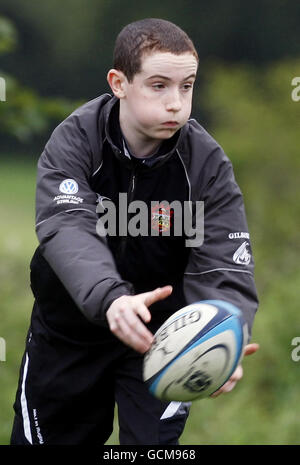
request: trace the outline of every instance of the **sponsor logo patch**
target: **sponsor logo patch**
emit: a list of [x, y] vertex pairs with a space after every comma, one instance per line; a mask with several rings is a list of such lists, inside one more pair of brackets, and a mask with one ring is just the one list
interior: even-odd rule
[[66, 194], [64, 195], [59, 195], [55, 197], [54, 197], [53, 201], [55, 201], [57, 205], [58, 204], [63, 204], [67, 203], [68, 204], [73, 204], [77, 205], [82, 203], [83, 201], [84, 200], [80, 197], [72, 195], [68, 195]]
[[171, 212], [170, 206], [166, 206], [158, 204], [154, 206], [153, 206], [151, 210], [151, 225], [152, 229], [160, 232], [164, 232], [170, 230], [171, 224], [172, 210]]
[[73, 195], [77, 193], [78, 191], [78, 185], [76, 181], [72, 179], [64, 179], [66, 180], [62, 181], [59, 187], [60, 192], [61, 192], [64, 194], [71, 194]]
[[64, 179], [66, 180], [62, 181], [59, 187], [59, 190], [62, 194], [55, 196], [53, 200], [57, 205], [62, 204], [72, 204], [77, 205], [82, 203], [83, 199], [82, 198], [75, 195], [78, 192], [79, 188], [77, 182], [73, 179]]
[[233, 261], [238, 264], [243, 265], [247, 265], [250, 263], [251, 259], [251, 255], [249, 249], [248, 251], [249, 244], [246, 240], [236, 251], [233, 255]]
[[249, 239], [249, 233], [247, 232], [231, 232], [233, 233], [229, 233], [228, 238], [231, 239]]

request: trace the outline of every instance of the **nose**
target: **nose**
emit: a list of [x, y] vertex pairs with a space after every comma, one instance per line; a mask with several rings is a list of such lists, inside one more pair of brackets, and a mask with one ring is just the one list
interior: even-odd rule
[[169, 111], [177, 112], [180, 111], [181, 107], [182, 107], [181, 98], [179, 91], [176, 89], [170, 93], [166, 106], [166, 110]]

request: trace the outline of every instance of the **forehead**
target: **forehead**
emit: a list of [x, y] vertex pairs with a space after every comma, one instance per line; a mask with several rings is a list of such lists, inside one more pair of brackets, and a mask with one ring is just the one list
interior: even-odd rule
[[198, 63], [194, 55], [190, 52], [178, 55], [168, 52], [153, 52], [153, 53], [145, 55], [142, 58], [141, 75], [145, 78], [149, 77], [156, 74], [171, 76], [179, 73], [185, 76], [188, 76], [192, 74], [196, 74], [198, 66]]

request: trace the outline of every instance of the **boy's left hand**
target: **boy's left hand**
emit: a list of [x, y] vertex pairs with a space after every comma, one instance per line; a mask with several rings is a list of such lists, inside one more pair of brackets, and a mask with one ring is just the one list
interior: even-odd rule
[[[239, 365], [234, 372], [227, 382], [218, 390], [211, 395], [210, 397], [216, 397], [223, 393], [226, 393], [231, 391], [235, 386], [238, 381], [242, 378], [243, 374], [243, 370], [242, 365]], [[253, 343], [245, 346], [244, 351], [244, 356], [250, 355], [254, 353], [259, 349], [259, 345], [255, 343]]]

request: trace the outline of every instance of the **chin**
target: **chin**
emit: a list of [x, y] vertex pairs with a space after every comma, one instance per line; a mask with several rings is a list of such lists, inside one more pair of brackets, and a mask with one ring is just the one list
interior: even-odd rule
[[157, 139], [159, 139], [163, 140], [171, 138], [175, 133], [179, 131], [180, 128], [173, 129], [171, 128], [164, 128], [166, 129], [161, 129], [158, 131], [157, 132]]

